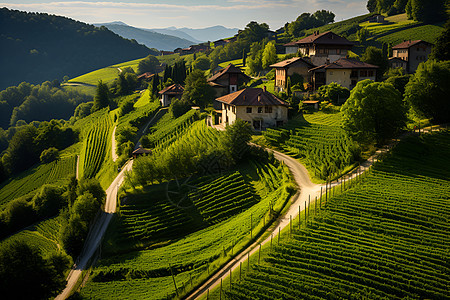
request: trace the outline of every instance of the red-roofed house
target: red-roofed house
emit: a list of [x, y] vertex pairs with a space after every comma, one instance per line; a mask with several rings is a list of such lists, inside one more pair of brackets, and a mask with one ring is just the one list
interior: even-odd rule
[[242, 72], [240, 68], [237, 67], [230, 63], [226, 68], [220, 70], [207, 80], [210, 85], [215, 89], [216, 93], [216, 97], [218, 97], [230, 93], [237, 91], [239, 85], [249, 81], [251, 79], [247, 75]]
[[336, 61], [308, 70], [312, 73], [312, 81], [314, 90], [323, 85], [327, 85], [333, 82], [337, 83], [346, 88], [351, 89], [356, 85], [358, 81], [368, 79], [375, 80], [376, 76], [376, 71], [380, 67], [348, 58], [342, 58]]
[[257, 88], [246, 88], [216, 99], [216, 101], [222, 104], [222, 122], [226, 124], [233, 124], [237, 118], [241, 119], [249, 123], [255, 130], [261, 130], [270, 127], [281, 126], [287, 122], [288, 118], [288, 104], [285, 102], [279, 99], [265, 89]]
[[432, 44], [422, 40], [415, 40], [413, 41], [409, 40], [401, 43], [392, 47], [393, 53], [393, 57], [403, 59], [406, 63], [406, 73], [414, 73], [420, 63], [426, 61], [428, 58], [428, 56], [431, 52]]
[[328, 62], [333, 62], [339, 59], [347, 56], [348, 52], [354, 46], [353, 42], [349, 41], [345, 38], [338, 35], [330, 31], [325, 32], [320, 35], [318, 31], [313, 34], [297, 41], [285, 44], [286, 54], [299, 52], [304, 56], [310, 57], [311, 63], [317, 66], [324, 64]]
[[279, 91], [283, 91], [286, 87], [288, 77], [296, 73], [302, 76], [305, 82], [309, 81], [310, 74], [307, 71], [315, 66], [306, 60], [302, 58], [298, 57], [293, 57], [295, 58], [288, 59], [269, 66], [276, 69], [275, 78], [275, 89]]
[[172, 85], [167, 87], [159, 92], [160, 96], [161, 94], [161, 98], [160, 100], [163, 107], [169, 106], [174, 98], [181, 99], [181, 97], [184, 91], [184, 88], [179, 84], [174, 84]]

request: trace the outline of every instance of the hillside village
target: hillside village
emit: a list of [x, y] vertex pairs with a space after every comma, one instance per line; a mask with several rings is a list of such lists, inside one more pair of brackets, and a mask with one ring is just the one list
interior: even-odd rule
[[[36, 83], [23, 82], [0, 92], [0, 294], [7, 299], [328, 299], [340, 298], [387, 299], [449, 299], [450, 195], [450, 104], [448, 99], [450, 74], [449, 22], [443, 8], [433, 9], [419, 5], [422, 1], [367, 1], [368, 14], [335, 23], [335, 13], [325, 10], [302, 14], [275, 31], [266, 24], [253, 21], [235, 35], [171, 51], [150, 49], [78, 21], [77, 30], [117, 41], [144, 54], [71, 78]], [[4, 10], [0, 12], [15, 22], [32, 16], [31, 24], [44, 24], [47, 19], [73, 26], [73, 21], [43, 14]]]

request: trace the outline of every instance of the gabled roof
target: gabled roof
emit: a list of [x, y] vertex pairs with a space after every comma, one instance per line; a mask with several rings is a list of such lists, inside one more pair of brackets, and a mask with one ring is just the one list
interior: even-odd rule
[[313, 71], [321, 69], [376, 69], [380, 67], [370, 64], [366, 63], [352, 59], [346, 58], [342, 58], [334, 62], [322, 65], [315, 68], [310, 69], [309, 71]]
[[434, 45], [430, 43], [422, 40], [412, 40], [414, 41], [409, 40], [407, 41], [405, 41], [392, 47], [392, 49], [406, 49], [411, 47], [420, 43], [424, 43], [430, 45]]
[[269, 66], [272, 68], [283, 68], [288, 67], [298, 62], [302, 62], [312, 67], [316, 67], [314, 65], [300, 57], [295, 57], [290, 59], [289, 59], [273, 64]]
[[304, 38], [297, 41], [286, 44], [283, 46], [290, 46], [304, 44], [311, 44], [332, 45], [341, 45], [352, 46], [355, 44], [345, 38], [338, 35], [330, 31], [328, 31], [321, 34], [317, 32]]
[[174, 95], [179, 95], [183, 93], [184, 92], [184, 88], [179, 84], [174, 84], [172, 85], [167, 87], [159, 92], [159, 94]]
[[232, 64], [229, 64], [227, 67], [219, 71], [207, 80], [208, 82], [214, 81], [220, 77], [228, 73], [230, 74], [234, 73], [235, 74], [240, 74], [248, 78], [248, 76], [242, 72], [240, 68], [237, 67]]
[[143, 78], [148, 79], [152, 78], [152, 77], [156, 75], [150, 72], [146, 72], [136, 77], [139, 79]]
[[227, 104], [238, 106], [288, 106], [287, 103], [279, 99], [269, 92], [265, 91], [260, 88], [245, 88], [245, 89], [226, 95], [216, 99], [218, 101]]

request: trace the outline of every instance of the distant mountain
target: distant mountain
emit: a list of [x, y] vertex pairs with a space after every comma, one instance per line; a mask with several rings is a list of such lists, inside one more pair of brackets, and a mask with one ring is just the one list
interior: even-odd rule
[[227, 28], [223, 26], [212, 26], [214, 27], [201, 28], [203, 29], [181, 28], [171, 27], [160, 29], [148, 29], [153, 31], [172, 35], [180, 37], [185, 37], [189, 36], [196, 40], [197, 43], [201, 42], [212, 41], [234, 36], [238, 32], [239, 28]]
[[[172, 51], [179, 47], [184, 48], [199, 42], [194, 39], [190, 40], [183, 37], [172, 35], [165, 34], [146, 29], [142, 29], [130, 26], [122, 22], [111, 22], [113, 23], [93, 24], [96, 26], [103, 26], [125, 38], [134, 39], [138, 42], [143, 44], [150, 48], [155, 48], [159, 50], [163, 50]], [[188, 35], [184, 33], [184, 36], [188, 38], [193, 38]]]
[[177, 37], [188, 40], [193, 42], [193, 44], [198, 44], [203, 42], [205, 41], [195, 39], [195, 38], [184, 32], [176, 29], [175, 27], [168, 27], [170, 28], [158, 29], [149, 29], [141, 28], [142, 30], [160, 33], [162, 34], [169, 35]]
[[47, 80], [61, 79], [66, 75], [73, 77], [107, 66], [122, 62], [144, 57], [150, 54], [157, 55], [158, 52], [136, 42], [125, 39], [105, 28], [100, 28], [64, 17], [40, 13], [29, 13], [0, 7], [0, 64], [4, 73], [0, 77], [0, 90], [12, 85], [17, 85], [21, 82], [40, 83]]

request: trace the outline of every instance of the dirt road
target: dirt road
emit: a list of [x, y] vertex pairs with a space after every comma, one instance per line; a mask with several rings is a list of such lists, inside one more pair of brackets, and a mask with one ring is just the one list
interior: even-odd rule
[[63, 292], [54, 299], [62, 300], [67, 298], [76, 284], [82, 272], [86, 267], [89, 261], [99, 246], [105, 233], [111, 219], [116, 210], [118, 188], [123, 182], [127, 171], [131, 171], [133, 162], [133, 160], [129, 160], [125, 165], [112, 183], [106, 191], [106, 195], [107, 195], [104, 209], [97, 218], [95, 223], [88, 235], [82, 251], [69, 275], [67, 279], [67, 285]]

